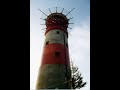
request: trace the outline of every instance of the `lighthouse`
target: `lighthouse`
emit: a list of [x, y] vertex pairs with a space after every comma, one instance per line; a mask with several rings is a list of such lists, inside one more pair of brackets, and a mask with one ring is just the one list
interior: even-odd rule
[[[62, 13], [64, 9], [64, 7], [61, 12], [57, 12], [57, 11], [52, 13], [46, 17], [45, 22], [46, 27], [45, 34], [45, 38], [44, 43], [42, 56], [41, 61], [41, 65], [39, 69], [37, 81], [36, 88], [37, 90], [40, 89], [70, 89], [71, 87], [71, 75], [70, 62], [69, 53], [68, 36], [68, 32], [69, 18], [68, 20], [67, 16], [73, 9], [65, 15]], [[43, 13], [46, 15], [45, 13], [41, 11]]]

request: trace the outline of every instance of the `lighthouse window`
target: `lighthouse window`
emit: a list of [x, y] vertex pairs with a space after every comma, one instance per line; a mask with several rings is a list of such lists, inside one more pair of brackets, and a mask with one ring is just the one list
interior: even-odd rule
[[66, 47], [68, 47], [68, 44], [66, 42]]
[[47, 46], [49, 43], [49, 41], [47, 41], [46, 44]]
[[59, 31], [57, 31], [57, 34], [59, 34]]
[[55, 56], [60, 56], [60, 52], [55, 52]]

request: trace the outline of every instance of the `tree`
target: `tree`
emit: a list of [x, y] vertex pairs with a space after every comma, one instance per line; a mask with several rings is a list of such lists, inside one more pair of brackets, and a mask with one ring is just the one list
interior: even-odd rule
[[78, 67], [73, 66], [73, 64], [72, 62], [71, 69], [71, 76], [72, 80], [71, 84], [73, 85], [71, 85], [73, 89], [74, 89], [78, 88], [79, 89], [83, 87], [86, 87], [84, 86], [88, 83], [87, 82], [83, 82], [83, 77], [82, 77], [80, 72], [78, 71]]

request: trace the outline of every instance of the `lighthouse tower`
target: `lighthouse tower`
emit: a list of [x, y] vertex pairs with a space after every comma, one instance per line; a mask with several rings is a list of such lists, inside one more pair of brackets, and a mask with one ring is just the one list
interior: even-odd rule
[[[45, 20], [46, 29], [45, 34], [45, 39], [43, 48], [43, 52], [42, 56], [41, 65], [39, 71], [37, 82], [36, 89], [57, 89], [55, 88], [62, 89], [70, 89], [71, 87], [70, 81], [71, 79], [70, 63], [69, 54], [68, 36], [68, 32], [67, 30], [69, 22], [69, 18], [68, 20], [67, 16], [72, 10], [66, 15], [63, 14], [63, 9], [62, 12], [55, 12], [50, 14]], [[43, 13], [45, 14], [44, 11]]]

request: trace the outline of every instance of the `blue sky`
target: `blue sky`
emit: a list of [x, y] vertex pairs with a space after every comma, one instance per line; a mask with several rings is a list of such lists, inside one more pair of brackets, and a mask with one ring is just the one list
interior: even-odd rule
[[44, 31], [40, 30], [44, 27], [39, 24], [44, 22], [39, 19], [44, 16], [42, 14], [38, 9], [40, 9], [45, 12], [49, 9], [47, 8], [57, 7], [55, 6], [64, 8], [69, 11], [73, 8], [75, 8], [74, 11], [71, 12], [71, 14], [73, 17], [74, 25], [73, 25], [71, 30], [69, 30], [69, 32], [71, 35], [70, 34], [68, 39], [69, 45], [69, 49], [70, 57], [73, 61], [75, 65], [79, 67], [79, 70], [82, 74], [84, 82], [85, 81], [87, 81], [87, 83], [86, 87], [85, 87], [80, 90], [90, 90], [90, 0], [30, 0], [30, 87], [31, 89], [35, 89], [35, 86], [38, 73], [38, 70], [40, 66], [41, 58], [43, 47], [44, 40], [45, 36], [44, 35]]

